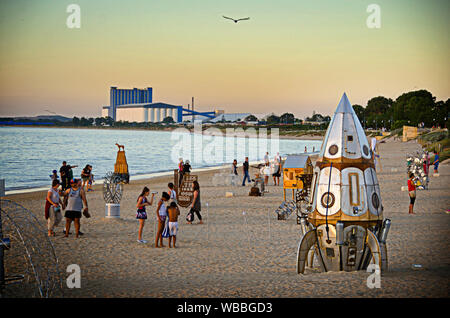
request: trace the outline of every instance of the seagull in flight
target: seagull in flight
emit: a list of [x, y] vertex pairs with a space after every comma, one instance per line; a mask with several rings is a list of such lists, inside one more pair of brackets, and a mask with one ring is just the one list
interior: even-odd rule
[[243, 20], [247, 20], [251, 19], [249, 17], [245, 18], [235, 19], [229, 17], [223, 16], [223, 18], [231, 20], [235, 22], [236, 23]]

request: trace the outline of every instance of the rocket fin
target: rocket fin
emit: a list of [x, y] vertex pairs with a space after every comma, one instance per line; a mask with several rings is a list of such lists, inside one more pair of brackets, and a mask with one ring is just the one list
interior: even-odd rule
[[375, 235], [372, 231], [368, 230], [367, 233], [367, 238], [366, 242], [370, 250], [370, 254], [373, 261], [373, 262], [379, 266], [380, 270], [382, 269], [382, 261], [381, 263], [382, 257], [380, 243]]
[[[300, 242], [298, 247], [297, 258], [297, 274], [303, 274], [305, 269], [306, 264], [309, 251], [314, 247], [317, 242], [317, 234], [315, 229], [307, 232], [302, 238]], [[320, 249], [316, 249], [318, 250], [318, 255], [319, 264], [322, 270], [326, 271], [320, 252]]]

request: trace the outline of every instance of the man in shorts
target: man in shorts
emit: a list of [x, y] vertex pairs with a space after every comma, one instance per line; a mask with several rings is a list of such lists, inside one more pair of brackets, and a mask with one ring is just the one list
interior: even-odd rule
[[172, 202], [169, 207], [168, 209], [169, 225], [169, 248], [171, 248], [172, 239], [173, 237], [173, 247], [176, 248], [176, 237], [178, 230], [178, 217], [180, 214], [179, 208], [175, 202]]

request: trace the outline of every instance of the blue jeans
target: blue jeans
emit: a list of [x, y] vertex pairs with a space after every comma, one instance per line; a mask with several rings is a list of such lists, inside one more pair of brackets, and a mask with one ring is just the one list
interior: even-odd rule
[[242, 186], [245, 186], [246, 177], [247, 178], [249, 183], [251, 182], [251, 181], [248, 171], [244, 171], [244, 176], [242, 184]]

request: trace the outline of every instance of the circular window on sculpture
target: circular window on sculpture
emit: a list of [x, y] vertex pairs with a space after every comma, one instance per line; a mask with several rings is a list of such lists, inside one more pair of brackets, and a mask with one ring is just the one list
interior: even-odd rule
[[363, 152], [367, 157], [369, 154], [369, 150], [367, 145], [364, 145], [363, 148]]
[[332, 156], [333, 155], [337, 154], [338, 150], [338, 146], [337, 145], [333, 145], [329, 147], [329, 152]]
[[375, 208], [378, 209], [380, 205], [380, 201], [378, 196], [377, 193], [373, 193], [372, 196], [372, 203]]
[[321, 198], [321, 203], [324, 208], [330, 208], [334, 205], [335, 201], [335, 197], [332, 193], [328, 192], [327, 192], [323, 194]]

